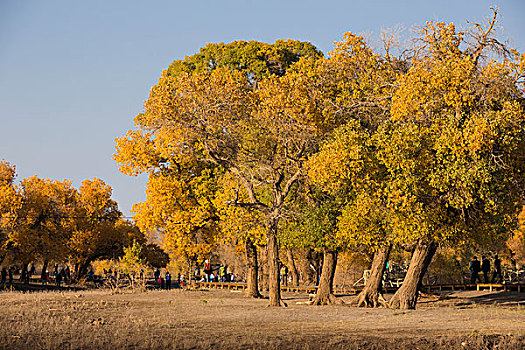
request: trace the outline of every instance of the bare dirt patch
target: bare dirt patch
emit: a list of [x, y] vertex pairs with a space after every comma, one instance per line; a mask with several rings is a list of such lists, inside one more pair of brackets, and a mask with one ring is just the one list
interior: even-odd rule
[[[357, 349], [370, 348], [377, 349], [432, 348], [455, 349], [522, 349], [525, 345], [525, 294], [511, 293], [459, 292], [423, 298], [417, 310], [365, 309], [346, 306], [325, 306], [317, 307], [299, 304], [308, 298], [303, 294], [284, 294], [288, 308], [268, 308], [268, 300], [246, 299], [241, 294], [224, 291], [187, 291], [176, 290], [112, 295], [105, 291], [24, 293], [14, 292], [0, 293], [0, 348], [5, 349], [144, 349], [162, 349], [166, 348], [189, 349], [221, 348], [236, 349]], [[342, 296], [348, 303], [354, 296]]]

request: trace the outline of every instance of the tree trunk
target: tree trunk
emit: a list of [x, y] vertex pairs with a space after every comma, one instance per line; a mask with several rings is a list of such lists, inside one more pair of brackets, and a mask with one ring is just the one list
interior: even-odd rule
[[411, 309], [415, 309], [417, 301], [418, 294], [424, 274], [425, 274], [428, 267], [437, 248], [437, 243], [433, 241], [428, 242], [418, 241], [418, 242], [411, 259], [408, 271], [401, 287], [396, 292], [388, 305], [393, 308]]
[[86, 262], [79, 264], [78, 273], [75, 277], [78, 282], [82, 277], [83, 277], [87, 275], [89, 266], [90, 266], [91, 262], [92, 261], [88, 260]]
[[46, 278], [46, 272], [48, 265], [48, 260], [44, 260], [41, 272], [41, 280], [45, 280]]
[[261, 297], [258, 287], [258, 271], [257, 248], [253, 242], [250, 239], [246, 239], [245, 246], [245, 250], [248, 270], [247, 273], [247, 289], [244, 296], [250, 297], [257, 298]]
[[292, 278], [292, 285], [297, 286], [299, 285], [299, 276], [297, 270], [297, 268], [294, 261], [292, 249], [287, 249], [287, 254], [288, 266], [289, 272]]
[[312, 253], [311, 249], [301, 249], [299, 257], [299, 267], [301, 271], [302, 275], [302, 284], [307, 286], [311, 286], [315, 284], [315, 272], [311, 266], [311, 257]]
[[260, 260], [261, 262], [259, 266], [259, 271], [260, 281], [259, 285], [261, 289], [267, 291], [269, 288], [268, 260], [267, 247], [267, 246], [261, 246], [259, 252], [260, 250]]
[[338, 255], [337, 251], [332, 251], [325, 249], [319, 286], [313, 302], [314, 305], [326, 305], [335, 303], [336, 299], [333, 293], [333, 282], [335, 274], [337, 263], [337, 259]]
[[324, 256], [324, 252], [323, 255], [316, 251], [312, 251], [311, 254], [310, 264], [313, 266], [313, 272], [315, 280], [314, 281], [314, 285], [319, 286], [322, 270]]
[[374, 255], [371, 269], [370, 276], [366, 282], [364, 289], [361, 291], [357, 297], [357, 306], [371, 307], [386, 306], [388, 305], [382, 294], [382, 279], [392, 246], [390, 243], [381, 247]]
[[74, 270], [72, 278], [73, 280], [78, 281], [79, 270], [80, 268], [80, 262], [79, 264], [78, 262], [74, 264]]
[[279, 271], [279, 258], [278, 243], [277, 232], [278, 218], [272, 218], [268, 220], [267, 245], [268, 273], [269, 273], [269, 306], [275, 307], [287, 305], [281, 300]]

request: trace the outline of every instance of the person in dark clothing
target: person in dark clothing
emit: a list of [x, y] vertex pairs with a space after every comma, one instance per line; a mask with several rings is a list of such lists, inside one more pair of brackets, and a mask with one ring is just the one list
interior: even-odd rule
[[157, 281], [160, 285], [160, 270], [157, 268], [154, 272], [154, 277], [156, 283]]
[[1, 271], [1, 284], [4, 285], [5, 285], [7, 277], [7, 270], [4, 266]]
[[29, 275], [30, 277], [34, 275], [35, 273], [36, 275], [36, 269], [34, 264], [31, 264], [29, 272]]
[[474, 256], [471, 261], [470, 264], [470, 268], [469, 268], [471, 275], [471, 283], [474, 284], [479, 280], [481, 283], [481, 281], [479, 278], [479, 273], [481, 269], [480, 262], [476, 259], [478, 258]]
[[56, 276], [55, 278], [55, 282], [57, 287], [61, 287], [60, 286], [62, 282], [62, 279], [63, 275], [61, 270]]
[[171, 289], [171, 276], [169, 272], [167, 271], [166, 270], [165, 277], [166, 285], [166, 289], [169, 290]]
[[496, 277], [499, 277], [499, 281], [502, 282], [503, 280], [501, 269], [501, 261], [498, 256], [499, 255], [495, 255], [494, 262], [494, 270], [491, 282], [493, 283], [496, 281]]
[[490, 270], [490, 262], [484, 255], [482, 258], [481, 269], [483, 273], [484, 277], [484, 282], [487, 283], [489, 282], [489, 277], [488, 277]]
[[69, 266], [67, 266], [65, 272], [65, 279], [66, 283], [70, 283], [71, 279], [71, 270]]

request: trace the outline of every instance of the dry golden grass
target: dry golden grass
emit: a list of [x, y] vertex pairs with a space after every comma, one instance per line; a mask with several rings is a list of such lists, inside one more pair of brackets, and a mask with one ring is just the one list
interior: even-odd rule
[[525, 304], [520, 304], [525, 294], [457, 294], [446, 300], [426, 299], [415, 312], [387, 309], [361, 309], [345, 306], [314, 307], [295, 303], [305, 300], [306, 295], [284, 294], [288, 308], [268, 308], [266, 300], [245, 299], [241, 294], [224, 291], [153, 291], [145, 293], [127, 293], [111, 295], [105, 290], [81, 292], [44, 292], [34, 293], [0, 292], [0, 349], [196, 349], [217, 348], [240, 349], [315, 349], [402, 348], [487, 349], [522, 349], [525, 345]]

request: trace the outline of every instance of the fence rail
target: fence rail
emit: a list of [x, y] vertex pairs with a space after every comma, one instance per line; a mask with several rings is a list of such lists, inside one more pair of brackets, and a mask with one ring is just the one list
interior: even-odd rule
[[[494, 291], [498, 290], [509, 291], [525, 292], [525, 284], [511, 284], [489, 283], [479, 283], [477, 284], [451, 284], [423, 285], [422, 290], [426, 292], [440, 291], [471, 290], [485, 290]], [[247, 288], [247, 283], [231, 282], [196, 282], [196, 287], [201, 288], [239, 290], [243, 290]], [[281, 291], [292, 292], [315, 293], [318, 287], [316, 286], [281, 286]], [[340, 294], [358, 294], [364, 287], [355, 286], [357, 287], [335, 288], [335, 293]], [[393, 293], [399, 288], [395, 286], [389, 287], [383, 287], [383, 291], [386, 293]]]

